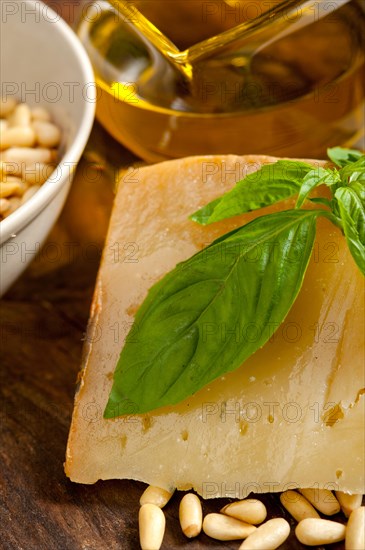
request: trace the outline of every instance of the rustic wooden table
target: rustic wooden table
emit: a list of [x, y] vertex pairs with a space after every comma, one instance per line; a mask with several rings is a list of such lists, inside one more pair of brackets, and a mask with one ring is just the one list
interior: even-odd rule
[[[144, 484], [128, 481], [100, 482], [91, 487], [71, 483], [64, 474], [63, 463], [73, 404], [73, 397], [93, 289], [113, 198], [114, 175], [116, 170], [133, 162], [134, 156], [119, 145], [96, 123], [64, 210], [41, 252], [27, 271], [0, 302], [1, 382], [0, 484], [0, 547], [6, 550], [134, 550], [139, 548], [137, 519], [140, 496], [144, 488]], [[178, 508], [181, 495], [176, 494], [166, 508], [167, 526], [163, 550], [184, 549], [194, 550], [212, 548], [237, 549], [240, 542], [220, 543], [201, 535], [197, 541], [187, 541], [181, 533], [178, 520]], [[49, 0], [49, 4], [58, 8], [70, 22], [74, 15], [73, 8], [81, 1]], [[262, 495], [271, 516], [285, 515], [276, 496]], [[226, 501], [204, 501], [204, 512], [217, 511]], [[292, 536], [282, 548], [286, 550], [305, 548]], [[343, 545], [330, 545], [335, 550]]]

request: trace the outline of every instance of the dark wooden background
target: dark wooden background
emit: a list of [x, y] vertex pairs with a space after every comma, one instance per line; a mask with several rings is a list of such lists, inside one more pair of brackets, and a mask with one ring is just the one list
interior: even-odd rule
[[[84, 486], [71, 483], [65, 476], [63, 467], [68, 431], [72, 412], [75, 384], [93, 289], [112, 202], [115, 170], [134, 161], [134, 157], [110, 138], [96, 123], [64, 210], [42, 251], [27, 271], [0, 302], [1, 385], [0, 480], [0, 548], [7, 550], [133, 550], [139, 548], [137, 519], [140, 496], [145, 486], [141, 483], [126, 481], [100, 482], [93, 486]], [[166, 508], [167, 526], [163, 550], [217, 548], [238, 549], [240, 542], [220, 543], [201, 535], [196, 541], [187, 541], [182, 534], [178, 522], [178, 506], [182, 494], [176, 494]], [[82, 0], [49, 0], [49, 4], [65, 16], [71, 24]], [[271, 516], [285, 515], [276, 496], [262, 495]], [[204, 512], [217, 511], [226, 501], [204, 501]], [[294, 550], [304, 548], [293, 536], [281, 548]], [[334, 550], [344, 545], [331, 545]]]

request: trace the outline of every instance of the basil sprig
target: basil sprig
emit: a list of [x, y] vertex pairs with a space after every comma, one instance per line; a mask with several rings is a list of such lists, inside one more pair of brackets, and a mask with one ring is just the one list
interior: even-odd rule
[[[343, 230], [351, 253], [363, 274], [365, 253], [364, 164], [365, 156], [357, 151], [335, 148], [328, 151], [329, 157], [340, 169], [316, 168], [303, 162], [283, 161], [264, 166], [256, 173], [237, 183], [234, 189], [192, 215], [192, 219], [204, 225], [268, 205], [296, 194], [298, 198], [295, 209], [264, 215], [224, 235], [186, 261], [180, 263], [152, 287], [136, 315], [132, 329], [134, 338], [126, 339], [114, 375], [114, 382], [104, 414], [106, 419], [130, 413], [132, 403], [134, 412], [145, 413], [159, 407], [178, 403], [218, 377], [237, 368], [258, 349], [266, 343], [285, 318], [299, 293], [311, 254], [315, 238], [317, 218], [324, 215]], [[318, 197], [310, 199], [310, 191], [321, 184], [327, 185], [331, 192], [331, 199]], [[300, 209], [306, 200], [316, 202], [317, 209]]]

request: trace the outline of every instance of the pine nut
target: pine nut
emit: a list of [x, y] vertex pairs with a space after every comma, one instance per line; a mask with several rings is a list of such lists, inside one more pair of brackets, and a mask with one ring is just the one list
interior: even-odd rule
[[40, 188], [40, 186], [35, 185], [30, 187], [25, 191], [25, 192], [22, 198], [22, 204], [23, 204], [29, 200]]
[[[4, 119], [0, 119], [0, 131], [1, 133], [5, 131], [8, 127], [8, 124], [6, 120]], [[1, 139], [1, 135], [0, 133], [0, 137]]]
[[351, 495], [340, 491], [336, 491], [336, 496], [340, 504], [342, 510], [346, 517], [349, 517], [352, 511], [360, 507], [362, 503], [362, 494], [355, 494]]
[[340, 511], [340, 505], [338, 501], [332, 492], [326, 489], [307, 488], [309, 489], [299, 489], [300, 493], [320, 512], [326, 515], [330, 516], [335, 514]]
[[53, 124], [49, 122], [42, 121], [34, 121], [32, 125], [38, 142], [40, 146], [50, 148], [58, 146], [60, 142], [61, 138], [61, 133], [58, 127]]
[[245, 539], [257, 529], [255, 526], [249, 524], [223, 514], [211, 513], [206, 515], [203, 522], [203, 530], [206, 535], [217, 540], [223, 541]]
[[139, 500], [141, 506], [147, 503], [150, 503], [162, 508], [166, 505], [173, 495], [174, 491], [170, 492], [164, 489], [151, 485], [146, 488]]
[[299, 522], [306, 518], [318, 518], [320, 517], [318, 513], [315, 509], [304, 496], [300, 494], [297, 491], [289, 490], [280, 495], [280, 500], [282, 504], [288, 512], [292, 515], [295, 520]]
[[359, 507], [352, 511], [346, 529], [345, 550], [365, 550], [365, 507]]
[[186, 537], [191, 538], [198, 536], [200, 534], [202, 527], [202, 508], [200, 500], [197, 495], [192, 493], [188, 493], [181, 499], [179, 510], [179, 514], [180, 524], [183, 532]]
[[260, 501], [256, 499], [245, 499], [245, 500], [234, 502], [225, 506], [225, 507], [220, 510], [220, 512], [245, 522], [255, 525], [262, 523], [266, 519], [267, 513], [265, 505]]
[[0, 135], [0, 149], [6, 149], [10, 147], [32, 147], [35, 142], [36, 135], [34, 131], [31, 127], [23, 126], [13, 126], [2, 131]]
[[10, 115], [13, 111], [15, 108], [17, 103], [16, 102], [14, 98], [10, 97], [1, 97], [0, 100], [0, 116], [2, 117], [6, 117]]
[[40, 163], [37, 163], [29, 165], [23, 164], [22, 169], [22, 180], [31, 185], [42, 185], [52, 174], [55, 168], [53, 165]]
[[10, 203], [8, 199], [4, 198], [0, 198], [0, 214], [2, 214], [8, 210], [10, 206]]
[[158, 506], [150, 503], [146, 503], [140, 508], [139, 515], [139, 533], [141, 549], [144, 550], [159, 550], [162, 544], [164, 535], [166, 522], [164, 514]]
[[250, 535], [240, 546], [238, 550], [276, 550], [288, 537], [290, 533], [290, 525], [284, 518], [274, 518], [260, 525], [255, 532]]
[[13, 195], [23, 195], [26, 189], [26, 185], [20, 180], [16, 178], [12, 178], [8, 177], [6, 181], [0, 182], [0, 198], [7, 198]]
[[10, 162], [6, 162], [0, 161], [0, 178], [4, 180], [4, 176], [8, 175], [15, 176], [20, 176], [22, 173], [22, 167], [21, 163]]
[[11, 214], [21, 206], [21, 199], [18, 197], [14, 197], [14, 196], [8, 199], [10, 203], [8, 208], [3, 215], [4, 218], [8, 217]]
[[[47, 110], [41, 107], [36, 107], [32, 109], [25, 103], [18, 104], [12, 97], [7, 98], [0, 98], [0, 116], [5, 118], [0, 118], [0, 198], [11, 201], [9, 207], [5, 210], [6, 202], [2, 202], [1, 218], [7, 217], [17, 207], [26, 202], [53, 173], [57, 159], [57, 152], [55, 148], [61, 142], [61, 133], [58, 127], [51, 122], [51, 115]], [[22, 201], [18, 196], [23, 196]], [[26, 190], [29, 184], [30, 189]]]
[[29, 107], [26, 103], [21, 103], [15, 107], [15, 109], [11, 115], [8, 120], [10, 126], [30, 126], [31, 120], [31, 112]]
[[46, 122], [50, 122], [51, 121], [51, 117], [49, 112], [45, 109], [41, 107], [36, 107], [31, 110], [32, 119], [34, 120], [38, 120]]
[[22, 181], [20, 177], [6, 174], [2, 179], [2, 182], [7, 183], [18, 183], [18, 184], [22, 183]]
[[313, 518], [307, 518], [299, 522], [295, 530], [295, 533], [299, 541], [303, 544], [310, 546], [315, 546], [325, 544], [329, 544], [345, 540], [346, 528], [343, 524], [329, 520]]
[[6, 150], [3, 154], [2, 159], [7, 162], [27, 163], [31, 164], [40, 163], [45, 163], [45, 164], [53, 162], [55, 160], [56, 152], [49, 149], [43, 148], [19, 148], [13, 147]]

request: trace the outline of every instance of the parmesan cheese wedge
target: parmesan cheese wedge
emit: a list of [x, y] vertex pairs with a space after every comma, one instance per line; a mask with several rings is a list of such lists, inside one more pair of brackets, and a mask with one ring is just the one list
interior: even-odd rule
[[[231, 156], [189, 157], [142, 168], [121, 178], [96, 286], [68, 443], [65, 471], [72, 481], [90, 484], [100, 479], [127, 478], [143, 481], [170, 491], [175, 487], [185, 490], [192, 488], [205, 498], [222, 497], [243, 498], [251, 492], [270, 492], [309, 487], [356, 493], [364, 493], [364, 341], [363, 280], [339, 231], [325, 219], [319, 219], [315, 246], [302, 289], [288, 316], [267, 344], [235, 371], [218, 379], [178, 405], [161, 408], [148, 414], [138, 415], [132, 401], [129, 415], [109, 420], [102, 419], [111, 388], [114, 370], [124, 341], [133, 321], [133, 316], [152, 285], [179, 262], [186, 259], [220, 235], [263, 213], [259, 211], [203, 227], [187, 219], [190, 214], [229, 189], [246, 174], [275, 159], [267, 157]], [[207, 327], [206, 338], [219, 338], [224, 342], [226, 328], [217, 318], [215, 326]], [[268, 208], [264, 212], [292, 207], [293, 200]], [[238, 338], [256, 337], [247, 328], [239, 329]]]

